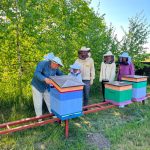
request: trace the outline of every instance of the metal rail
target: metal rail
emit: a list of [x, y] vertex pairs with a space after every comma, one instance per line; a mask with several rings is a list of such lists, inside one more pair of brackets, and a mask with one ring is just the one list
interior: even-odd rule
[[[48, 114], [37, 117], [27, 118], [16, 121], [4, 123], [2, 124], [0, 124], [0, 134], [6, 134], [14, 132], [20, 131], [31, 128], [44, 125], [47, 124], [57, 122], [61, 123], [61, 120], [58, 118], [51, 118], [54, 116], [51, 112], [51, 114]], [[101, 102], [103, 103], [99, 103], [90, 105], [83, 107], [83, 113], [84, 115], [88, 114], [93, 113], [104, 110], [114, 107], [116, 106], [114, 105], [113, 105], [108, 102]], [[67, 139], [69, 135], [69, 120], [65, 120], [65, 135]], [[38, 120], [39, 120], [41, 119], [43, 120], [38, 122]]]
[[[53, 118], [54, 114], [50, 113], [51, 114], [41, 115], [43, 116], [29, 118], [23, 119], [17, 121], [9, 122], [1, 124], [0, 125], [0, 134], [6, 134], [14, 132], [20, 131], [31, 128], [40, 126], [51, 123], [57, 122], [61, 123], [61, 120], [58, 118]], [[83, 113], [84, 115], [97, 112], [104, 110], [106, 110], [117, 106], [107, 102], [101, 102], [103, 103], [99, 103], [88, 105], [83, 107]], [[68, 138], [69, 134], [69, 120], [65, 120], [65, 137]], [[148, 93], [147, 96], [148, 99], [150, 97], [150, 93]], [[41, 121], [37, 121], [41, 119], [43, 120]], [[143, 101], [143, 105], [144, 103], [146, 101]]]

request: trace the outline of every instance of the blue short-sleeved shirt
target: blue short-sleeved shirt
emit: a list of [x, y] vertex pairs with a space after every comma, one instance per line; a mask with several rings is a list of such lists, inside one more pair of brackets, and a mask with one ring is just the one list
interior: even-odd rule
[[34, 75], [32, 79], [31, 83], [35, 88], [41, 92], [44, 92], [47, 88], [48, 90], [50, 89], [50, 85], [46, 84], [44, 80], [45, 78], [49, 78], [50, 76], [54, 76], [58, 75], [59, 76], [64, 74], [58, 69], [52, 69], [50, 66], [50, 61], [42, 61], [40, 62], [39, 62], [34, 73]]

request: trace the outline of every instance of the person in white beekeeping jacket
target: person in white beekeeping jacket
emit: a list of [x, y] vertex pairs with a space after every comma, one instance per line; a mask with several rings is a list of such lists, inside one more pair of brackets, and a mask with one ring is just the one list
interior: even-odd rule
[[110, 82], [114, 81], [116, 73], [116, 65], [114, 61], [114, 56], [111, 51], [109, 51], [105, 54], [104, 54], [103, 58], [103, 62], [101, 63], [100, 76], [99, 81], [101, 82], [102, 90], [103, 97], [103, 101], [105, 101], [105, 88], [104, 84], [107, 82]]
[[81, 71], [82, 81], [85, 85], [84, 84], [83, 95], [83, 104], [84, 106], [88, 105], [88, 101], [89, 97], [90, 87], [93, 83], [93, 81], [95, 78], [95, 73], [94, 60], [90, 57], [89, 53], [90, 55], [89, 51], [90, 53], [90, 48], [88, 48], [84, 46], [83, 47], [82, 46], [80, 50], [79, 48], [78, 55], [78, 59], [74, 62], [77, 63], [80, 65], [81, 69], [80, 69]]

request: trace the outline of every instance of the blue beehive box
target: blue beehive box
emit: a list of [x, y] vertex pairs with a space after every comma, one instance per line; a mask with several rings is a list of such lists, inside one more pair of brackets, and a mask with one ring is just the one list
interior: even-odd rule
[[146, 99], [147, 98], [146, 95], [147, 82], [147, 78], [146, 76], [130, 75], [125, 75], [127, 76], [123, 76], [122, 79], [124, 81], [130, 83], [132, 83], [132, 88], [133, 86], [132, 93], [132, 100], [135, 101], [142, 101]]
[[62, 120], [67, 120], [69, 119], [78, 117], [82, 115], [82, 104], [83, 90], [83, 86], [84, 84], [76, 78], [74, 77], [68, 76], [64, 75], [66, 76], [57, 76], [51, 77], [51, 78], [53, 82], [54, 88], [51, 88], [50, 95], [51, 93], [51, 109], [52, 113], [56, 115], [56, 116]]

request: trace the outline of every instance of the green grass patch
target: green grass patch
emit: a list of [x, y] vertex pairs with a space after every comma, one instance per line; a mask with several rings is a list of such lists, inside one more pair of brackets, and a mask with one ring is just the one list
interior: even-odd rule
[[[5, 150], [11, 149], [16, 150], [62, 150], [97, 150], [100, 148], [95, 143], [91, 143], [88, 139], [88, 134], [97, 134], [98, 133], [104, 136], [110, 143], [110, 148], [105, 148], [103, 149], [120, 150], [149, 150], [150, 148], [150, 102], [148, 99], [145, 105], [138, 103], [134, 103], [122, 109], [114, 108], [107, 110], [84, 116], [69, 121], [69, 139], [65, 139], [64, 130], [64, 122], [60, 125], [56, 123], [54, 124], [48, 124], [44, 126], [26, 130], [6, 135], [0, 135], [0, 149]], [[21, 102], [10, 100], [9, 101], [1, 100], [0, 111], [1, 111], [0, 118], [0, 123], [11, 121], [34, 116], [34, 112], [32, 99], [28, 99], [28, 100]], [[95, 93], [90, 99], [89, 103], [96, 103], [101, 102], [101, 96], [99, 93]], [[45, 114], [47, 111], [45, 108]], [[97, 139], [98, 142], [101, 139]]]

